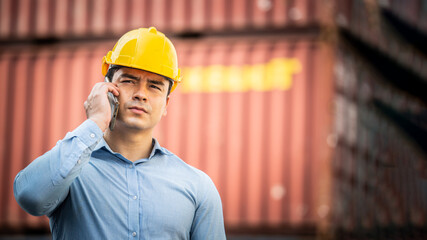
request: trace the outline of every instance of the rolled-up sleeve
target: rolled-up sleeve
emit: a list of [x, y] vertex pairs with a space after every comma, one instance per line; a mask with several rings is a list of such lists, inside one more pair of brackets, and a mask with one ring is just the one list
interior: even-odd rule
[[73, 181], [79, 174], [81, 170], [89, 161], [91, 154], [97, 143], [101, 140], [103, 133], [93, 120], [87, 120], [73, 131], [68, 133], [65, 138], [59, 141], [56, 146], [35, 160], [24, 169], [17, 174], [14, 183], [14, 192], [15, 198], [20, 206], [30, 214], [38, 216], [51, 214], [56, 208], [67, 196], [69, 188]]

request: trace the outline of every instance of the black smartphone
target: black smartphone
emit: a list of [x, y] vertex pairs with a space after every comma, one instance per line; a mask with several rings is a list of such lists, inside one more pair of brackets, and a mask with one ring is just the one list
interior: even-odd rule
[[[107, 94], [111, 109], [111, 120], [109, 125], [109, 129], [112, 131], [114, 128], [118, 112], [119, 102], [117, 98], [112, 94], [114, 93], [108, 92]], [[106, 76], [105, 78], [105, 82], [110, 82], [108, 78]]]

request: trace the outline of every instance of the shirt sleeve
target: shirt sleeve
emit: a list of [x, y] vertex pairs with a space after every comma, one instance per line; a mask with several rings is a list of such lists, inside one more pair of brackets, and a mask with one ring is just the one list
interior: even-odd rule
[[37, 158], [24, 169], [17, 174], [14, 183], [14, 192], [15, 198], [20, 206], [29, 213], [36, 216], [47, 215], [49, 216], [56, 208], [65, 199], [68, 194], [70, 186], [75, 178], [79, 175], [83, 166], [88, 163], [92, 152], [103, 136], [103, 133], [96, 123], [91, 120], [87, 120], [73, 131], [68, 133], [65, 138], [59, 141], [54, 148]]
[[207, 239], [218, 240], [226, 239], [224, 225], [222, 205], [221, 201], [220, 196], [214, 184], [210, 178], [206, 175], [204, 175], [204, 181], [201, 181], [200, 191], [201, 193], [198, 200], [197, 207], [190, 234], [192, 240], [203, 240]]

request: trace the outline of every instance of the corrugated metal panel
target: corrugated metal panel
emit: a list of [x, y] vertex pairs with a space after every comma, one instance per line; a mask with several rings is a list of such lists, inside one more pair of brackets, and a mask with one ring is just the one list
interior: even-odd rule
[[389, 0], [387, 5], [400, 17], [421, 31], [427, 33], [427, 2], [423, 0], [403, 1], [405, 0]]
[[131, 29], [141, 27], [154, 25], [163, 32], [172, 32], [176, 33], [187, 32], [237, 30], [253, 29], [282, 28], [290, 26], [304, 26], [320, 22], [322, 16], [320, 12], [322, 8], [319, 1], [299, 0], [236, 0], [232, 1], [224, 0], [131, 0], [124, 1], [118, 0], [65, 0], [61, 1], [47, 0], [1, 0], [0, 5], [0, 39], [16, 39], [53, 37], [58, 38], [97, 36], [109, 37], [113, 34], [119, 35]]
[[[211, 93], [190, 93], [174, 96], [170, 104], [168, 116], [159, 128], [161, 139], [175, 152], [194, 165], [206, 171], [218, 186], [223, 199], [226, 223], [230, 226], [275, 226], [289, 224], [298, 226], [318, 222], [319, 192], [317, 192], [321, 183], [320, 174], [316, 171], [327, 158], [320, 158], [316, 153], [325, 153], [328, 127], [327, 116], [329, 89], [327, 74], [328, 68], [327, 52], [320, 45], [310, 42], [262, 41], [258, 40], [251, 42], [228, 42], [216, 44], [194, 45], [194, 52], [186, 64], [196, 76], [187, 77], [216, 82], [229, 78], [228, 74], [232, 75], [237, 82], [241, 76], [254, 79], [255, 84], [268, 75], [266, 65], [274, 58], [297, 59], [301, 64], [303, 71], [292, 75], [291, 87], [286, 91], [271, 88], [267, 91], [223, 91]], [[182, 126], [172, 132], [169, 127], [174, 124]], [[184, 82], [182, 89], [187, 89]], [[320, 121], [309, 121], [314, 118]], [[245, 70], [250, 70], [246, 76]]]
[[424, 116], [427, 111], [425, 92], [427, 88], [426, 53], [426, 36], [425, 19], [427, 15], [426, 1], [405, 1], [399, 0], [377, 1], [337, 1], [337, 18], [339, 25], [340, 44], [335, 68], [336, 76], [335, 113], [335, 130], [337, 137], [337, 145], [333, 162], [333, 194], [332, 203], [337, 207], [333, 209], [332, 226], [336, 232], [341, 232], [340, 238], [351, 236], [361, 239], [368, 239], [372, 236], [395, 236], [424, 238], [427, 227], [426, 162], [427, 157], [426, 146], [427, 130]]
[[[340, 45], [337, 57], [336, 74], [335, 123], [335, 131], [337, 135], [338, 143], [333, 162], [334, 178], [334, 186], [333, 203], [336, 207], [333, 216], [333, 227], [363, 240], [372, 234], [384, 236], [411, 236], [415, 235], [419, 238], [425, 238], [427, 204], [426, 185], [426, 152], [416, 142], [419, 135], [424, 143], [426, 134], [424, 120], [418, 121], [414, 119], [424, 119], [423, 115], [427, 109], [426, 105], [417, 98], [404, 90], [391, 84], [391, 79], [383, 79], [379, 69], [369, 65], [357, 52], [345, 45]], [[408, 135], [408, 124], [417, 129], [418, 136], [414, 136]], [[407, 78], [407, 85], [413, 79]]]
[[[212, 43], [190, 43], [184, 51], [190, 55], [185, 61], [184, 73], [188, 73], [186, 82], [193, 82], [192, 78], [204, 81], [220, 82], [232, 77], [237, 81], [242, 77], [258, 76], [261, 67], [260, 79], [266, 78], [267, 64], [274, 58], [298, 59], [301, 63], [303, 71], [292, 76], [292, 86], [286, 91], [271, 88], [267, 91], [229, 91], [222, 84], [217, 87], [226, 90], [206, 93], [201, 86], [202, 92], [187, 92], [174, 96], [170, 104], [168, 116], [158, 129], [162, 140], [175, 152], [193, 165], [206, 171], [218, 186], [223, 199], [225, 218], [229, 227], [238, 226], [276, 226], [287, 224], [299, 225], [316, 222], [319, 218], [317, 214], [320, 193], [316, 191], [321, 183], [315, 169], [321, 168], [317, 164], [328, 159], [318, 159], [314, 153], [325, 153], [328, 121], [325, 111], [315, 111], [315, 109], [328, 109], [328, 85], [327, 73], [319, 74], [325, 69], [321, 66], [326, 54], [325, 49], [312, 42], [262, 41], [256, 39], [255, 41]], [[324, 128], [309, 120], [315, 116]], [[172, 132], [169, 127], [174, 124], [182, 126]], [[305, 154], [300, 151], [307, 148], [311, 149]], [[184, 83], [181, 87], [181, 91], [188, 88]], [[307, 141], [307, 137], [316, 140]], [[246, 69], [251, 72], [245, 75]], [[315, 80], [313, 76], [321, 76]], [[318, 108], [312, 105], [319, 104]], [[325, 85], [320, 84], [323, 80]]]
[[[217, 186], [222, 197], [226, 224], [228, 229], [250, 226], [256, 227], [269, 226], [313, 226], [322, 219], [319, 215], [319, 207], [329, 208], [323, 195], [327, 194], [326, 178], [329, 149], [326, 142], [330, 124], [331, 68], [330, 48], [313, 40], [242, 38], [230, 39], [208, 39], [193, 41], [175, 41], [186, 82], [172, 95], [167, 116], [156, 130], [156, 135], [162, 144], [191, 164], [209, 174]], [[0, 51], [1, 106], [0, 137], [2, 176], [0, 205], [1, 229], [11, 227], [16, 229], [46, 227], [46, 219], [31, 217], [20, 209], [13, 198], [12, 185], [14, 176], [33, 159], [49, 149], [61, 138], [85, 119], [83, 103], [95, 82], [102, 80], [100, 69], [101, 56], [114, 44], [110, 42], [99, 44], [59, 45], [34, 49], [28, 47]], [[219, 91], [210, 92], [205, 88], [193, 88], [185, 85], [194, 83], [195, 78], [208, 86], [215, 86], [220, 79], [227, 79], [229, 85], [218, 87]], [[263, 85], [269, 78], [286, 80], [288, 85], [285, 89], [279, 85]], [[248, 85], [246, 89], [235, 89], [231, 83], [234, 79]]]
[[350, 32], [374, 48], [385, 53], [396, 61], [417, 73], [427, 79], [427, 69], [425, 66], [425, 57], [427, 53], [427, 48], [424, 43], [427, 41], [427, 27], [419, 28], [422, 24], [426, 25], [427, 21], [422, 19], [427, 19], [427, 1], [421, 2], [417, 0], [411, 1], [399, 1], [395, 0], [377, 1], [368, 1], [350, 0], [348, 1], [336, 1], [336, 19], [339, 27]]

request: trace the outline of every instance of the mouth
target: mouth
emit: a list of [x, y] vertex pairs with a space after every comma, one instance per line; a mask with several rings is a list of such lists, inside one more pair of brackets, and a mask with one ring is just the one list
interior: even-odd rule
[[134, 113], [138, 114], [142, 114], [146, 113], [147, 115], [148, 111], [143, 107], [137, 106], [132, 106], [128, 108]]

